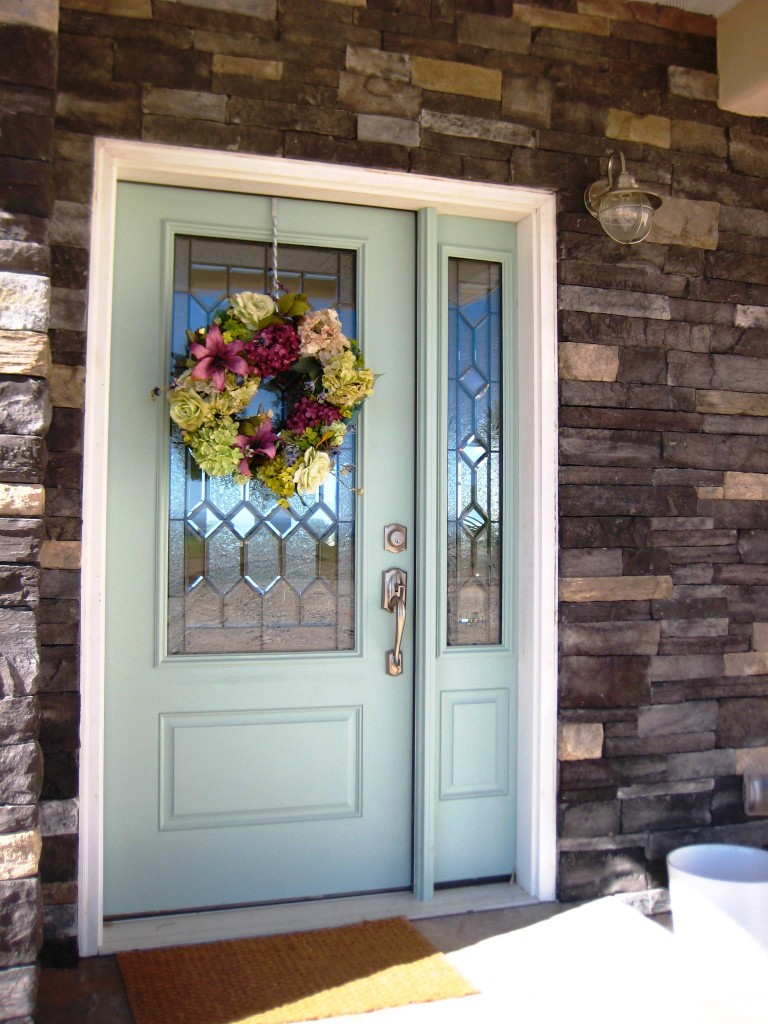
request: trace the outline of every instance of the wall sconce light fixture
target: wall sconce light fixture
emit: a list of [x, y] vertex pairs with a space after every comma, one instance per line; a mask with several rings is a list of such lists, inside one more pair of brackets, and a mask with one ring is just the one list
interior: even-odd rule
[[[626, 171], [625, 159], [622, 151], [612, 151], [608, 160], [607, 179], [594, 182], [585, 190], [585, 205], [590, 214], [598, 220], [609, 237], [622, 244], [633, 244], [644, 240], [651, 230], [654, 212], [661, 206], [662, 200], [657, 194], [638, 187], [635, 178]], [[613, 166], [616, 157], [620, 158], [620, 171], [615, 181]]]

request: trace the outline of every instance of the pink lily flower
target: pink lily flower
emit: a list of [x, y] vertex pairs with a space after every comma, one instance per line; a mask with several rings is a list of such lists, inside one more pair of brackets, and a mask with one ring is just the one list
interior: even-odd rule
[[248, 477], [252, 476], [249, 460], [258, 455], [264, 455], [268, 460], [275, 459], [278, 436], [272, 429], [271, 420], [267, 418], [257, 428], [253, 435], [236, 435], [235, 444], [244, 455], [238, 466], [238, 472], [242, 475]]
[[223, 391], [226, 385], [226, 370], [246, 377], [251, 371], [247, 362], [240, 354], [244, 347], [244, 343], [238, 339], [227, 344], [224, 340], [220, 328], [213, 324], [208, 331], [204, 346], [196, 342], [189, 346], [190, 353], [199, 361], [190, 374], [192, 378], [199, 380], [212, 379], [218, 391]]

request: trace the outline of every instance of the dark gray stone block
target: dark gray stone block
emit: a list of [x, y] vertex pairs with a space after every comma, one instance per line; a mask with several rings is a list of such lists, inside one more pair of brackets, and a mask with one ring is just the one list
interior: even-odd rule
[[[34, 962], [42, 941], [42, 892], [39, 877], [9, 881], [0, 881], [0, 969]], [[0, 994], [2, 991], [2, 980], [4, 971], [0, 970]], [[3, 1000], [0, 1000], [0, 1007], [4, 1008]]]

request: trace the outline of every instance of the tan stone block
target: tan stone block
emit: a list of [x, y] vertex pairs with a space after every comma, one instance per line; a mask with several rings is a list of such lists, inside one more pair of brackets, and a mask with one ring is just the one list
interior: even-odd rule
[[671, 145], [671, 122], [670, 118], [653, 115], [641, 115], [628, 111], [611, 108], [608, 113], [605, 135], [609, 138], [637, 142], [661, 148], [669, 149]]
[[667, 68], [668, 87], [671, 94], [693, 99], [716, 103], [718, 99], [719, 83], [719, 76], [714, 73], [696, 70], [681, 66], [671, 66]]
[[81, 541], [66, 541], [46, 540], [41, 544], [40, 561], [41, 567], [48, 569], [79, 569], [81, 560]]
[[277, 81], [281, 80], [283, 72], [283, 61], [265, 60], [246, 57], [214, 54], [212, 67], [214, 74], [231, 76], [252, 78], [262, 80]]
[[724, 488], [717, 486], [700, 486], [696, 488], [697, 494], [697, 498], [701, 500], [720, 500], [724, 498]]
[[501, 71], [494, 69], [479, 68], [472, 65], [457, 62], [436, 60], [430, 58], [414, 57], [412, 61], [412, 83], [426, 90], [493, 100], [501, 100], [502, 75]]
[[670, 576], [625, 576], [621, 577], [597, 577], [560, 579], [559, 584], [559, 599], [564, 602], [580, 603], [606, 601], [642, 601], [654, 599], [670, 599], [673, 595], [673, 582]]
[[631, 10], [625, 0], [577, 0], [577, 14], [606, 18], [623, 21], [631, 21], [635, 20]]
[[42, 841], [39, 829], [5, 835], [0, 835], [0, 880], [4, 881], [34, 876], [37, 872], [42, 845]]
[[599, 723], [560, 723], [558, 730], [558, 760], [563, 761], [575, 761], [601, 758], [604, 738], [604, 726]]
[[24, 484], [12, 484], [0, 483], [0, 516], [14, 517], [18, 516], [31, 517], [42, 516], [44, 509], [44, 487], [39, 484], [28, 485]]
[[723, 415], [768, 416], [768, 395], [753, 393], [747, 393], [705, 390], [696, 390], [696, 412]]
[[752, 649], [755, 651], [768, 652], [768, 623], [754, 622], [752, 629]]
[[736, 748], [735, 751], [736, 774], [743, 774], [747, 771], [760, 772], [768, 772], [768, 746], [745, 748]]
[[561, 379], [574, 380], [615, 382], [618, 373], [619, 357], [619, 348], [614, 346], [565, 342], [558, 346], [559, 371]]
[[596, 17], [585, 14], [574, 14], [552, 10], [541, 9], [518, 3], [513, 3], [513, 15], [514, 19], [530, 25], [534, 28], [549, 28], [566, 31], [604, 36], [610, 35], [610, 21], [604, 17]]
[[348, 46], [346, 52], [346, 60], [345, 65], [347, 70], [367, 77], [376, 76], [395, 81], [409, 82], [411, 75], [411, 60], [410, 55], [404, 54], [383, 52], [369, 48]]
[[23, 374], [33, 376], [44, 377], [48, 376], [50, 365], [50, 346], [48, 336], [41, 333], [26, 331], [0, 331], [0, 372], [10, 374]]
[[78, 886], [76, 882], [56, 882], [52, 883], [43, 883], [42, 889], [43, 902], [45, 906], [55, 906], [76, 903], [78, 898]]
[[694, 11], [680, 9], [684, 6], [694, 6], [684, 0], [676, 0], [676, 6], [668, 6], [664, 4], [633, 3], [632, 8], [636, 20], [656, 27], [682, 33], [701, 35], [712, 38], [716, 36], [717, 28], [716, 19], [709, 14], [698, 13]]
[[720, 205], [713, 202], [682, 199], [664, 196], [661, 207], [655, 213], [649, 241], [661, 244], [672, 244], [711, 250], [717, 249]]
[[751, 676], [768, 674], [768, 652], [755, 651], [740, 653], [724, 653], [725, 675], [730, 676]]
[[153, 16], [152, 9], [152, 0], [62, 0], [61, 4], [62, 8], [119, 17], [126, 17], [146, 19], [151, 21]]
[[724, 498], [731, 500], [748, 500], [763, 501], [768, 500], [768, 474], [726, 472], [724, 478]]
[[55, 364], [51, 366], [49, 377], [51, 385], [52, 406], [60, 408], [82, 408], [84, 403], [85, 371], [84, 367]]
[[21, 24], [45, 30], [51, 32], [57, 32], [59, 20], [59, 0], [6, 0], [0, 4], [0, 24]]
[[502, 97], [502, 112], [506, 118], [543, 127], [549, 126], [551, 118], [551, 110], [554, 93], [554, 87], [552, 83], [543, 78], [525, 77], [507, 77], [504, 82]]

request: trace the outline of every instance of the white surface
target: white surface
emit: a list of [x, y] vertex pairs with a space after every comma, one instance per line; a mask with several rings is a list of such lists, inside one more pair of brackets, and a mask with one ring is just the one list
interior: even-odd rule
[[511, 1024], [601, 1024], [614, 1021], [623, 1024], [764, 1024], [768, 1020], [767, 971], [759, 979], [749, 979], [697, 963], [668, 931], [617, 900], [607, 898], [564, 913], [536, 925], [494, 937], [447, 955], [447, 959], [480, 991], [474, 996], [334, 1018], [341, 1022], [367, 1024], [494, 1024], [504, 1022]]
[[706, 953], [712, 948], [719, 949], [722, 957], [749, 963], [764, 955], [768, 969], [768, 850], [727, 844], [701, 844], [679, 848], [668, 854], [669, 889], [676, 934], [688, 944], [703, 947]]
[[[442, 213], [505, 220], [519, 224], [518, 336], [528, 341], [521, 347], [519, 410], [521, 427], [519, 565], [519, 675], [521, 696], [518, 714], [518, 881], [534, 898], [554, 900], [556, 872], [556, 764], [557, 396], [554, 195], [544, 191], [243, 154], [99, 138], [96, 142], [92, 228], [85, 414], [83, 588], [81, 691], [82, 695], [80, 808], [81, 814], [78, 935], [81, 955], [96, 955], [102, 943], [102, 828], [105, 488], [107, 399], [116, 181], [136, 181], [418, 210], [432, 206]], [[433, 839], [425, 833], [415, 848], [430, 851]]]

